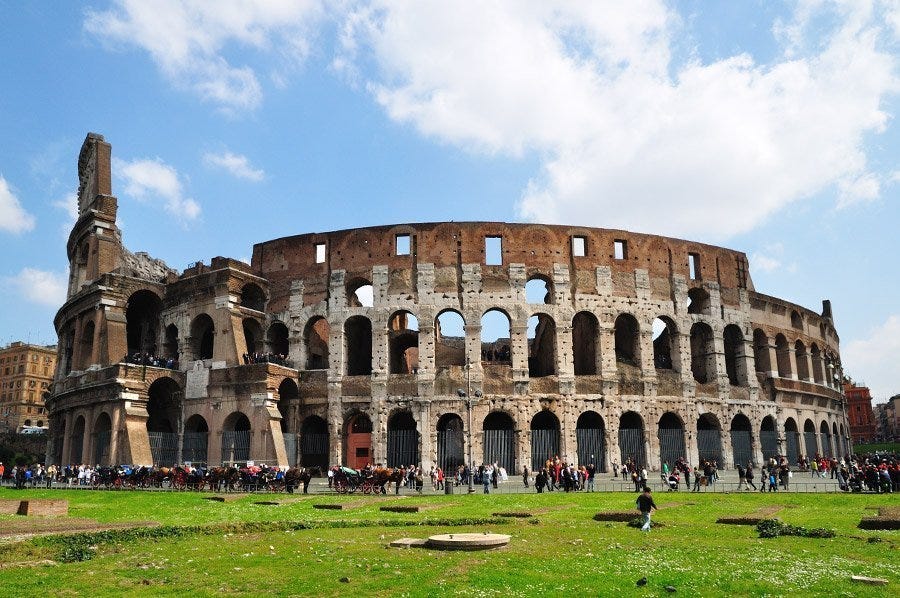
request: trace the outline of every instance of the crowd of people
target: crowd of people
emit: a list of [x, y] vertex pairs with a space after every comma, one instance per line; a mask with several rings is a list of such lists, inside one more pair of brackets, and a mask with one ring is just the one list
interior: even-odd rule
[[271, 363], [284, 366], [290, 366], [287, 355], [274, 353], [264, 353], [257, 352], [253, 353], [244, 353], [242, 357], [244, 366], [245, 365], [264, 363]]
[[132, 364], [171, 369], [178, 369], [178, 361], [172, 357], [161, 357], [145, 352], [136, 352], [132, 354], [124, 356], [122, 361], [126, 363]]

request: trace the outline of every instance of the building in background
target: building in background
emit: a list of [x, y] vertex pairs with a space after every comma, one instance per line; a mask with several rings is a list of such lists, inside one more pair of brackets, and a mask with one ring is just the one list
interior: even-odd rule
[[844, 384], [844, 393], [847, 400], [850, 434], [853, 444], [861, 444], [875, 442], [878, 435], [875, 415], [872, 406], [872, 398], [868, 387], [849, 382]]
[[21, 342], [14, 342], [0, 350], [0, 432], [15, 431], [20, 433], [23, 429], [48, 427], [48, 417], [46, 413], [44, 397], [53, 379], [56, 362], [57, 349], [55, 345], [45, 346], [28, 344]]
[[897, 442], [900, 438], [900, 419], [898, 419], [900, 406], [900, 394], [892, 396], [886, 403], [876, 405], [874, 409], [875, 413], [877, 429], [877, 434], [880, 441], [887, 442]]

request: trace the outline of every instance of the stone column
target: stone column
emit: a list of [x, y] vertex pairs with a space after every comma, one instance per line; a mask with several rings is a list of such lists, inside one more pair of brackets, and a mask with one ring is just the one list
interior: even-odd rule
[[419, 432], [420, 442], [420, 463], [423, 471], [429, 471], [434, 462], [433, 455], [435, 449], [434, 440], [431, 430], [430, 403], [426, 401], [421, 401], [413, 404], [411, 408], [417, 421], [417, 428]]
[[524, 395], [528, 393], [529, 370], [528, 365], [528, 353], [527, 320], [525, 324], [515, 323], [510, 326], [511, 340], [512, 374], [515, 391], [517, 395]]

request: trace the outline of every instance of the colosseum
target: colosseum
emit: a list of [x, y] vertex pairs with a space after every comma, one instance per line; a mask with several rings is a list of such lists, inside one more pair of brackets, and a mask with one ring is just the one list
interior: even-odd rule
[[255, 244], [250, 264], [220, 256], [178, 272], [146, 254], [125, 250], [116, 222], [117, 202], [111, 190], [111, 148], [101, 135], [88, 134], [78, 160], [79, 216], [67, 243], [70, 276], [67, 299], [54, 320], [59, 338], [58, 368], [48, 403], [51, 425], [48, 460], [56, 463], [143, 464], [258, 462], [287, 466], [436, 464], [450, 469], [468, 460], [499, 463], [512, 473], [556, 455], [575, 463], [595, 463], [601, 472], [629, 459], [658, 470], [664, 461], [714, 459], [726, 466], [785, 454], [793, 464], [804, 454], [845, 455], [849, 447], [836, 329], [827, 299], [820, 313], [754, 290], [744, 252], [679, 239], [588, 227], [480, 222], [406, 224], [297, 235]]

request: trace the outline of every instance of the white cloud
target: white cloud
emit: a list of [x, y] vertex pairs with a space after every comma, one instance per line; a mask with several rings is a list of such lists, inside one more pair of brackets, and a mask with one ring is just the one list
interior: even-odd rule
[[60, 273], [30, 268], [24, 268], [15, 276], [6, 278], [6, 283], [16, 290], [20, 295], [29, 301], [45, 306], [58, 307], [62, 305], [66, 299], [67, 285], [67, 277], [65, 272]]
[[839, 195], [837, 207], [842, 208], [850, 207], [858, 203], [872, 201], [880, 198], [880, 182], [877, 176], [871, 173], [867, 173], [853, 180], [845, 180], [839, 182]]
[[165, 77], [178, 86], [192, 90], [203, 99], [231, 112], [256, 108], [262, 100], [262, 90], [256, 70], [248, 64], [236, 65], [227, 56], [239, 55], [248, 61], [252, 52], [276, 54], [288, 68], [303, 61], [309, 52], [311, 34], [324, 12], [317, 0], [220, 0], [213, 2], [198, 0], [158, 0], [149, 3], [141, 0], [116, 0], [114, 9], [87, 12], [84, 28], [112, 48], [123, 44], [135, 46], [147, 52]]
[[885, 322], [869, 331], [869, 337], [851, 340], [842, 345], [841, 352], [842, 364], [846, 374], [850, 376], [858, 383], [864, 383], [869, 387], [876, 402], [883, 402], [895, 394], [900, 393], [900, 382], [896, 376], [897, 356], [900, 352], [900, 314], [895, 314], [888, 317]]
[[71, 193], [62, 198], [51, 202], [52, 206], [65, 213], [66, 219], [60, 226], [64, 238], [67, 238], [76, 223], [78, 216], [78, 199], [76, 193]]
[[35, 218], [25, 210], [4, 177], [0, 174], [0, 231], [10, 232], [16, 234], [31, 231], [35, 225]]
[[697, 59], [676, 63], [672, 53], [684, 22], [661, 1], [645, 0], [640, 3], [595, 2], [560, 5], [542, 2], [504, 2], [470, 5], [432, 1], [403, 4], [373, 2], [354, 11], [348, 22], [353, 32], [342, 35], [345, 49], [332, 66], [346, 72], [348, 62], [363, 63], [370, 53], [378, 68], [367, 87], [393, 120], [412, 124], [423, 134], [473, 150], [516, 156], [528, 151], [542, 158], [542, 169], [524, 191], [519, 208], [523, 217], [540, 221], [581, 223], [690, 236], [723, 238], [752, 229], [782, 207], [831, 188], [843, 193], [841, 201], [876, 198], [878, 191], [868, 167], [864, 136], [884, 131], [889, 119], [882, 106], [898, 89], [897, 60], [881, 10], [866, 3], [803, 2], [792, 22], [776, 24], [783, 54], [766, 65], [743, 53], [705, 64]]
[[245, 156], [233, 153], [228, 150], [223, 153], [217, 154], [209, 152], [203, 155], [203, 162], [208, 166], [221, 168], [227, 171], [234, 177], [256, 182], [262, 181], [265, 176], [264, 170], [254, 168]]
[[114, 158], [113, 171], [122, 179], [125, 194], [143, 202], [162, 199], [165, 210], [177, 218], [183, 221], [193, 220], [199, 216], [201, 209], [199, 205], [195, 200], [185, 197], [178, 172], [158, 158], [154, 160], [148, 159], [136, 159], [129, 162]]

